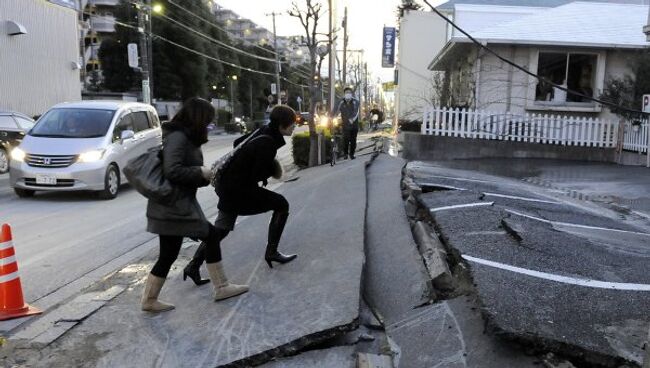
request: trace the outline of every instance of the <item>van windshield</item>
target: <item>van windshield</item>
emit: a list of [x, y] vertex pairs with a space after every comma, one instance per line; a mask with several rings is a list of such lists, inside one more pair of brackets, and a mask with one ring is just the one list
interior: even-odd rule
[[85, 109], [69, 108], [51, 109], [43, 116], [29, 133], [29, 135], [37, 137], [70, 138], [95, 138], [105, 136], [111, 124], [115, 111], [111, 110]]

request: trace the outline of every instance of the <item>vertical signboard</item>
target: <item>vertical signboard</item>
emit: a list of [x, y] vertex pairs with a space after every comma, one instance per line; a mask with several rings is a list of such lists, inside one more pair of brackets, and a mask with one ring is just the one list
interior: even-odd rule
[[643, 95], [642, 106], [642, 111], [645, 112], [650, 113], [650, 95], [646, 95]]
[[395, 51], [396, 27], [384, 27], [383, 32], [382, 57], [382, 67], [387, 68], [393, 68], [395, 63]]
[[133, 43], [129, 43], [127, 46], [128, 61], [128, 65], [132, 68], [138, 68], [139, 66], [139, 57], [137, 44]]

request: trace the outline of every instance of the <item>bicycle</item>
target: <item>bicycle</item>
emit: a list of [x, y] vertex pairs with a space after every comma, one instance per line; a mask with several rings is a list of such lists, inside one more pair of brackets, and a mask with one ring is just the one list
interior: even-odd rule
[[331, 132], [331, 150], [330, 154], [331, 156], [330, 165], [333, 167], [336, 163], [338, 156], [339, 150], [338, 143], [342, 137], [337, 126], [336, 119], [335, 117], [332, 121]]

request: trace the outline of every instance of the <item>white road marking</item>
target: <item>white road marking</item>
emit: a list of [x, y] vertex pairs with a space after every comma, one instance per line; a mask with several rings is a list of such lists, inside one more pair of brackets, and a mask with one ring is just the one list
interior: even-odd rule
[[430, 209], [431, 213], [447, 210], [466, 208], [478, 207], [491, 206], [495, 203], [492, 202], [479, 202], [475, 203], [463, 204], [457, 205], [447, 206]]
[[465, 255], [461, 257], [468, 261], [479, 264], [513, 272], [541, 279], [559, 282], [561, 283], [593, 288], [614, 290], [635, 291], [650, 291], [650, 284], [621, 283], [600, 281], [595, 280], [583, 279], [553, 274], [522, 268], [510, 265]]
[[579, 228], [588, 229], [608, 231], [646, 236], [650, 237], [650, 234], [646, 233], [624, 230], [608, 228], [593, 226], [571, 223], [561, 222], [552, 221], [518, 212], [510, 209], [505, 209], [506, 212], [519, 216], [542, 222], [556, 226], [562, 226]]
[[421, 187], [427, 186], [438, 187], [447, 189], [452, 190], [463, 191], [467, 191], [467, 189], [461, 188], [456, 187], [442, 184], [438, 183], [427, 183], [429, 182], [420, 183], [416, 182], [417, 185]]
[[454, 180], [461, 181], [471, 182], [488, 183], [494, 183], [494, 181], [481, 180], [477, 179], [463, 178], [459, 178], [446, 176], [436, 175], [430, 176], [432, 175], [427, 175], [427, 177], [438, 178]]
[[525, 197], [501, 194], [486, 192], [482, 193], [487, 196], [497, 197], [511, 199], [520, 200], [524, 201], [535, 202], [551, 204], [560, 204], [559, 202], [544, 200]]

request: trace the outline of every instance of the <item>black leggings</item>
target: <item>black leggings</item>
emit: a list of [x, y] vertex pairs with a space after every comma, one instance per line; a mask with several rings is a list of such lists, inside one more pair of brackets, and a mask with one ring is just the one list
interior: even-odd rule
[[[154, 276], [166, 278], [172, 265], [177, 258], [181, 248], [184, 237], [180, 236], [159, 235], [160, 243], [160, 252], [159, 257], [151, 272]], [[221, 238], [220, 234], [221, 230], [216, 229], [214, 226], [210, 225], [208, 237], [202, 239], [207, 245], [205, 253], [207, 263], [215, 263], [220, 262], [222, 258], [221, 254], [220, 243]]]

